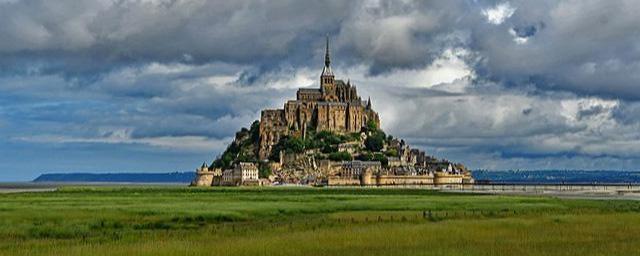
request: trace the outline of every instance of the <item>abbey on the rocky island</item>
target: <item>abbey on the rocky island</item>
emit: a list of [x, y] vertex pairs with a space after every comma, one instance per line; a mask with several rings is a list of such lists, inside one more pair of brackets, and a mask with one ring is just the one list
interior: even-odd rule
[[255, 122], [248, 128], [242, 128], [237, 132], [234, 140], [221, 155], [214, 160], [211, 165], [204, 164], [196, 170], [196, 177], [191, 185], [198, 186], [266, 185], [278, 184], [308, 184], [338, 186], [349, 186], [354, 185], [377, 186], [418, 185], [445, 186], [470, 184], [474, 182], [470, 172], [464, 165], [433, 157], [418, 149], [411, 148], [402, 140], [386, 134], [380, 128], [379, 115], [373, 110], [371, 98], [364, 100], [358, 95], [355, 85], [348, 81], [336, 80], [331, 68], [329, 41], [327, 37], [324, 61], [324, 66], [320, 75], [319, 88], [302, 88], [297, 91], [295, 100], [288, 100], [282, 109], [269, 109], [261, 111], [261, 119]]
[[338, 134], [360, 132], [362, 127], [372, 120], [379, 129], [380, 123], [378, 114], [372, 108], [371, 99], [364, 101], [359, 97], [355, 86], [348, 81], [336, 80], [331, 68], [329, 42], [327, 37], [324, 67], [320, 77], [320, 88], [301, 88], [297, 91], [296, 100], [291, 100], [285, 103], [283, 109], [269, 109], [261, 111], [260, 130], [259, 156], [261, 160], [268, 158], [274, 145], [284, 136], [291, 135], [290, 133], [305, 135], [308, 128], [318, 131], [330, 131]]

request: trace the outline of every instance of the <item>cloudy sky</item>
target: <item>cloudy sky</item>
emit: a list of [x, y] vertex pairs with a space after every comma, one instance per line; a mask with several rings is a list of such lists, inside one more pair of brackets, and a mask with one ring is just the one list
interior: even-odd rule
[[467, 164], [473, 169], [638, 169], [640, 162], [640, 31], [640, 4], [634, 0], [581, 0], [493, 1], [469, 0], [428, 1], [286, 1], [122, 0], [0, 0], [0, 180], [29, 180], [43, 172], [89, 171], [135, 171], [148, 172], [191, 171], [203, 161], [209, 162], [232, 140], [233, 132], [259, 118], [260, 109], [281, 107], [284, 100], [293, 97], [297, 87], [316, 87], [323, 62], [324, 35], [331, 35], [333, 69], [339, 79], [350, 79], [365, 98], [370, 96], [386, 131], [434, 155]]

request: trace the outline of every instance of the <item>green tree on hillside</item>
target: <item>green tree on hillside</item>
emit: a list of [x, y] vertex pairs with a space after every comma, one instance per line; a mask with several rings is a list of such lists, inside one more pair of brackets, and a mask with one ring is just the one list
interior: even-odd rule
[[360, 154], [357, 159], [363, 161], [377, 161], [381, 162], [382, 166], [388, 166], [388, 159], [384, 154], [380, 153], [374, 153], [367, 152]]
[[388, 149], [385, 153], [387, 156], [392, 157], [398, 157], [398, 151], [396, 149], [392, 148], [393, 149]]
[[285, 139], [284, 145], [284, 149], [286, 153], [300, 153], [304, 152], [304, 143], [301, 138], [289, 137]]
[[294, 153], [300, 153], [304, 152], [305, 148], [305, 144], [301, 138], [292, 137], [288, 136], [283, 136], [277, 144], [273, 146], [269, 159], [272, 161], [279, 161], [279, 155], [281, 151], [289, 154]]
[[329, 155], [329, 159], [333, 161], [349, 161], [353, 160], [352, 155], [347, 152], [334, 152], [330, 154]]
[[380, 152], [384, 147], [386, 135], [381, 131], [376, 131], [371, 134], [365, 141], [365, 146], [369, 151], [376, 152]]
[[373, 154], [369, 152], [364, 152], [360, 154], [357, 158], [358, 160], [365, 161], [369, 161], [373, 160]]
[[368, 120], [366, 124], [366, 130], [369, 132], [374, 132], [378, 130], [376, 123], [372, 120]]
[[272, 173], [272, 171], [268, 164], [261, 164], [259, 167], [259, 178], [268, 178]]
[[383, 167], [387, 167], [388, 165], [388, 159], [384, 154], [380, 153], [375, 153], [373, 156], [373, 161], [379, 161], [381, 163]]

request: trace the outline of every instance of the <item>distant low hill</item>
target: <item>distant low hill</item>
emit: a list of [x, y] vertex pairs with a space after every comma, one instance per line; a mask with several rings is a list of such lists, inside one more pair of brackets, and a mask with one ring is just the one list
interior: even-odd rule
[[640, 171], [627, 171], [597, 170], [590, 171], [578, 170], [514, 170], [502, 171], [476, 170], [471, 173], [475, 180], [480, 183], [569, 183], [640, 183]]
[[102, 182], [125, 183], [189, 183], [195, 178], [195, 172], [174, 172], [170, 173], [57, 173], [43, 174], [36, 178], [33, 182]]

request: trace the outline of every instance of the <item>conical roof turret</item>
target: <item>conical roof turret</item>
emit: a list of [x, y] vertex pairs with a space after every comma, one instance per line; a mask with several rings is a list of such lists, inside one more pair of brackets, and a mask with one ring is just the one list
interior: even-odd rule
[[325, 56], [324, 67], [322, 72], [322, 76], [333, 76], [333, 74], [330, 65], [331, 62], [330, 57], [329, 38], [328, 34], [326, 37], [326, 43]]

